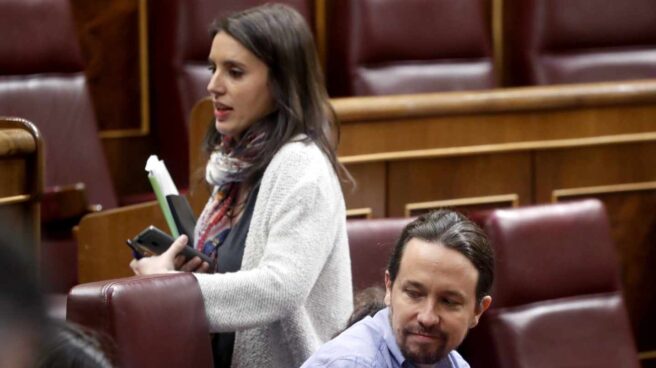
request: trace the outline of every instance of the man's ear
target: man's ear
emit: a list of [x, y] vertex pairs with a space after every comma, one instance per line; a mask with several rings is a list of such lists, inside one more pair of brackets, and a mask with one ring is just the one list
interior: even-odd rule
[[385, 294], [384, 301], [387, 306], [389, 306], [391, 302], [391, 292], [392, 284], [389, 273], [388, 271], [385, 271], [385, 284], [386, 290]]
[[471, 325], [470, 323], [470, 328], [471, 328], [475, 327], [478, 323], [481, 315], [489, 308], [492, 302], [492, 300], [491, 296], [487, 295], [488, 296], [483, 297], [480, 303], [478, 303], [475, 310], [475, 314], [473, 318]]

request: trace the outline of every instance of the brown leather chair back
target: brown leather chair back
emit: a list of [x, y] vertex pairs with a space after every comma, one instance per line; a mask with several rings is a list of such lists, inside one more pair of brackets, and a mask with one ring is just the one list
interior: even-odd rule
[[369, 287], [375, 286], [384, 287], [384, 275], [390, 255], [404, 227], [410, 222], [413, 218], [384, 218], [382, 219], [360, 219], [347, 221], [347, 231], [350, 247], [353, 287], [355, 293]]
[[505, 0], [504, 5], [504, 57], [507, 61], [508, 83], [512, 85], [538, 85], [593, 82], [651, 78], [656, 77], [656, 2], [652, 0], [595, 1], [579, 0]]
[[[149, 40], [150, 114], [160, 150], [160, 158], [164, 159], [174, 180], [179, 187], [187, 187], [189, 178], [188, 156], [188, 129], [187, 124], [191, 110], [196, 102], [207, 95], [206, 87], [211, 76], [208, 70], [207, 58], [211, 44], [209, 32], [210, 26], [214, 20], [253, 6], [264, 4], [266, 0], [226, 0], [222, 1], [210, 0], [187, 1], [183, 0], [161, 0], [148, 4]], [[276, 2], [285, 3], [292, 6], [305, 16], [312, 27], [314, 16], [314, 0], [288, 0]]]
[[618, 261], [610, 235], [608, 220], [603, 205], [597, 199], [576, 202], [494, 211], [486, 221], [485, 228], [496, 253], [496, 273], [492, 296], [492, 305], [466, 339], [462, 351], [472, 366], [496, 368], [535, 367], [638, 367], [638, 357], [620, 287]]
[[89, 202], [101, 204], [105, 208], [115, 207], [117, 202], [109, 172], [98, 134], [94, 111], [87, 88], [87, 83], [83, 72], [84, 66], [75, 31], [70, 2], [66, 0], [8, 0], [0, 2], [0, 32], [3, 36], [0, 45], [0, 115], [21, 117], [33, 122], [42, 133], [45, 144], [45, 178], [46, 192], [49, 187], [85, 183]]
[[98, 331], [112, 338], [115, 344], [114, 350], [118, 353], [116, 359], [119, 367], [213, 367], [209, 329], [200, 289], [194, 276], [188, 272], [171, 274], [133, 277], [78, 285], [69, 292], [67, 304], [67, 319]]
[[[40, 130], [44, 143], [44, 192], [41, 215], [43, 222], [42, 279], [48, 282], [50, 290], [65, 292], [77, 282], [76, 248], [71, 231], [76, 222], [87, 210], [87, 202], [100, 205], [104, 208], [112, 208], [118, 205], [108, 167], [98, 133], [95, 116], [84, 73], [84, 65], [75, 30], [70, 2], [66, 0], [5, 0], [0, 3], [0, 33], [2, 37], [0, 44], [0, 115], [21, 117], [32, 122]], [[65, 186], [72, 196], [57, 196], [62, 193]]]
[[332, 0], [327, 2], [329, 18], [327, 62], [327, 83], [332, 97], [344, 96], [381, 95], [462, 90], [485, 89], [495, 86], [492, 57], [490, 14], [490, 2], [486, 0], [408, 0], [404, 1], [352, 0]]

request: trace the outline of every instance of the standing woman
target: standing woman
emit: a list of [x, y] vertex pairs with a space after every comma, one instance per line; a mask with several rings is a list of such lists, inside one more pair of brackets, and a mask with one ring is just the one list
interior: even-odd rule
[[215, 24], [209, 60], [212, 77], [207, 87], [214, 105], [215, 120], [206, 137], [206, 150], [211, 154], [206, 169], [206, 179], [215, 189], [198, 221], [194, 236], [194, 247], [216, 258], [210, 274], [201, 273], [210, 267], [196, 258], [182, 266], [176, 256], [187, 242], [182, 235], [166, 253], [132, 262], [131, 266], [138, 275], [180, 270], [193, 270], [199, 282], [211, 331], [216, 333], [213, 344], [216, 366], [249, 367], [297, 367], [344, 325], [352, 309], [352, 294], [349, 253], [345, 223], [345, 207], [338, 176], [343, 169], [337, 160], [335, 150], [338, 133], [335, 115], [329, 104], [311, 32], [301, 15], [288, 6], [274, 4], [253, 8], [231, 16]]

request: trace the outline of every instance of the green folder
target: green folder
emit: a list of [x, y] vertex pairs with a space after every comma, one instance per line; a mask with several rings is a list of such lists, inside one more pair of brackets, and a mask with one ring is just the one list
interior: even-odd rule
[[161, 187], [156, 177], [150, 173], [147, 175], [152, 186], [158, 202], [173, 237], [176, 238], [180, 235], [177, 227], [174, 220], [167, 200], [162, 193]]

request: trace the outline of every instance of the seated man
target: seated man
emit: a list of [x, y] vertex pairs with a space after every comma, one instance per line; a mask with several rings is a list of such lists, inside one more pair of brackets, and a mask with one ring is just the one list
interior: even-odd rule
[[490, 305], [492, 299], [489, 295], [494, 275], [494, 254], [482, 230], [463, 216], [453, 211], [440, 210], [420, 217], [406, 226], [393, 251], [385, 276], [385, 302], [387, 306], [372, 317], [364, 318], [321, 347], [302, 367], [441, 367], [460, 368], [469, 366], [455, 350], [465, 337], [468, 330], [477, 324], [480, 316]]

